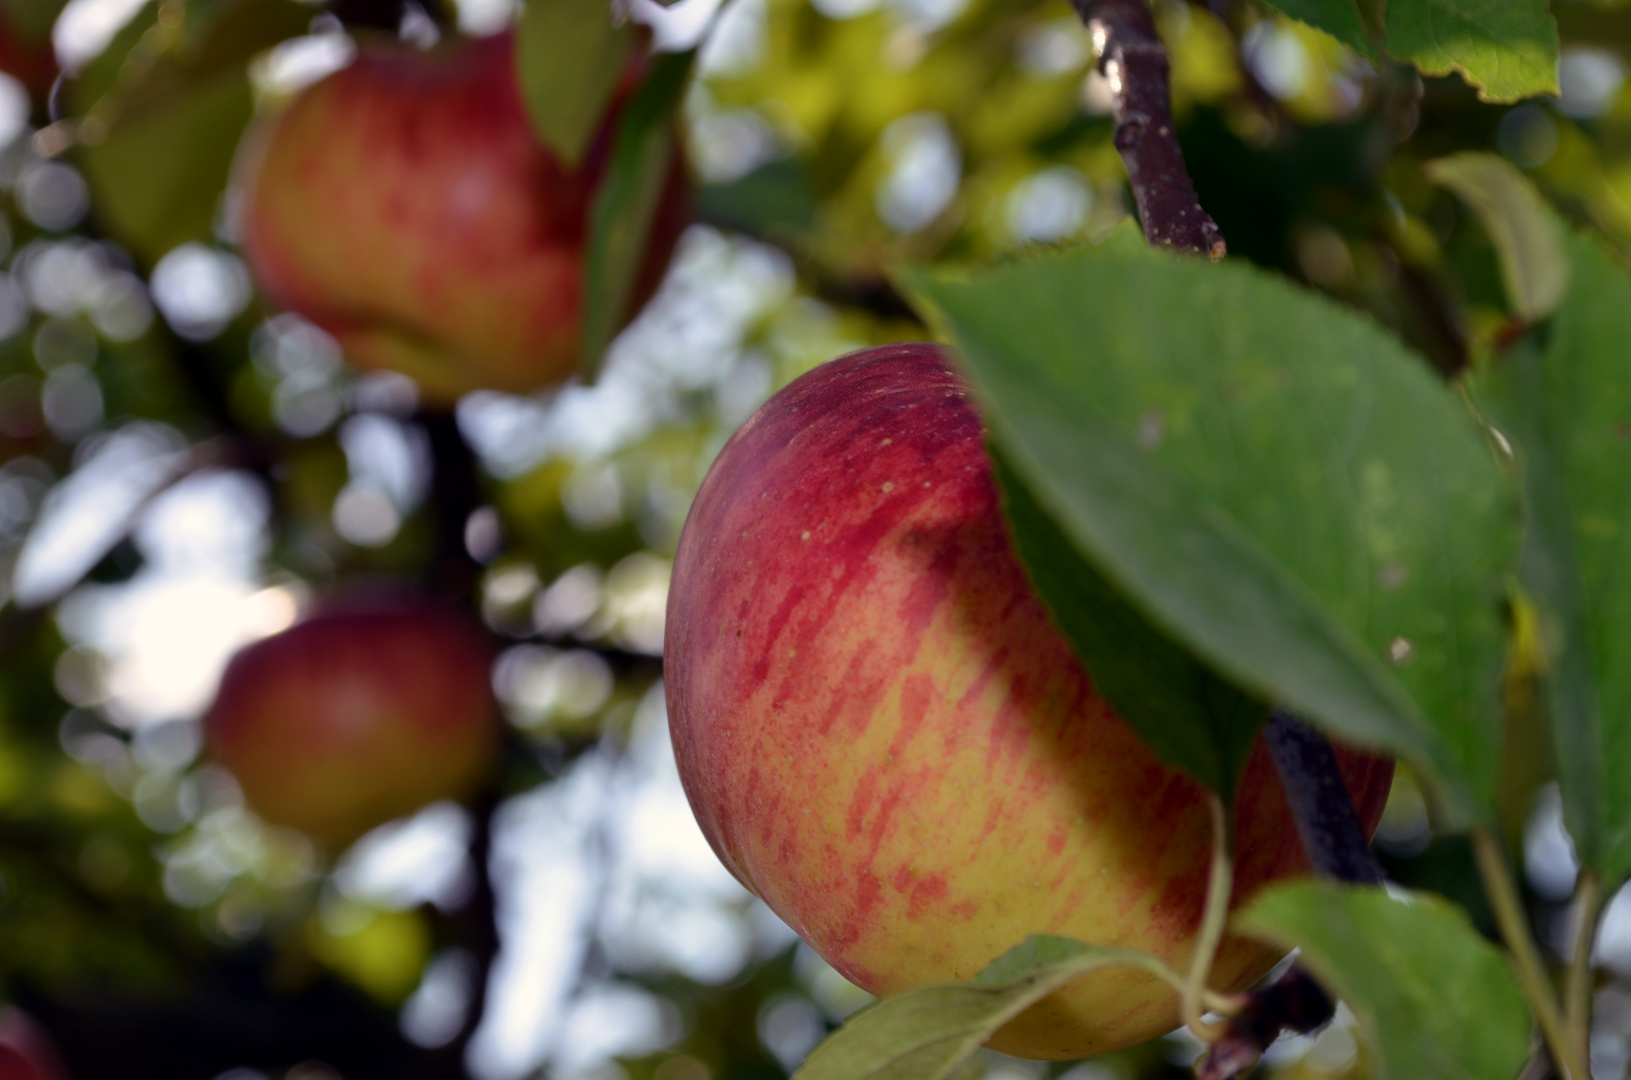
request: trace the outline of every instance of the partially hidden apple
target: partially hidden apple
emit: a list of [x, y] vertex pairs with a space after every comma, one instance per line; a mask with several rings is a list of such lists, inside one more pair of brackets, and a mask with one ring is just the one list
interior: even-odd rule
[[483, 630], [462, 613], [428, 601], [393, 598], [350, 602], [315, 615], [282, 632], [247, 646], [230, 660], [204, 722], [206, 740], [216, 761], [237, 778], [249, 806], [267, 821], [299, 829], [330, 850], [340, 848], [372, 828], [441, 799], [465, 797], [489, 774], [498, 745], [501, 724], [489, 677], [494, 653]]
[[[426, 52], [400, 46], [366, 48], [350, 65], [303, 90], [253, 138], [245, 155], [243, 244], [248, 263], [271, 302], [312, 320], [339, 340], [348, 359], [362, 368], [395, 370], [415, 378], [427, 399], [445, 404], [466, 391], [483, 388], [521, 393], [562, 382], [579, 363], [583, 257], [592, 198], [607, 165], [618, 108], [610, 108], [580, 168], [569, 168], [542, 144], [524, 108], [515, 68], [513, 33], [481, 39], [462, 39]], [[684, 167], [674, 156], [626, 319], [655, 291], [686, 221]]]
[[[1211, 824], [1203, 789], [1162, 762], [1103, 699], [1027, 580], [1006, 531], [982, 429], [965, 384], [937, 346], [914, 344], [874, 348], [823, 364], [774, 396], [726, 445], [703, 484], [681, 535], [667, 614], [664, 679], [679, 772], [700, 825], [725, 865], [850, 981], [883, 996], [935, 981], [967, 980], [1028, 934], [1047, 933], [1153, 953], [1182, 970], [1189, 962], [1205, 899]], [[1143, 971], [1115, 967], [1082, 978], [1011, 1021], [989, 1044], [1000, 1052], [1061, 1060], [1095, 1054], [1154, 1038], [1179, 1024], [1177, 994]], [[1265, 748], [1253, 750], [1238, 797], [1235, 902], [1244, 902], [1266, 883], [1307, 870], [1305, 857]], [[1340, 749], [1342, 770], [1368, 830], [1375, 829], [1391, 782], [1392, 762]], [[1252, 941], [1228, 936], [1215, 960], [1213, 988], [1238, 991], [1265, 973], [1281, 953]]]

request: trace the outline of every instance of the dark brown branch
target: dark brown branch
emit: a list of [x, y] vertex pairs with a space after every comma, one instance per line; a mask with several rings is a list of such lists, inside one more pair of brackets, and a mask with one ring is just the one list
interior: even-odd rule
[[1297, 828], [1311, 865], [1318, 875], [1347, 883], [1380, 885], [1383, 877], [1371, 853], [1363, 827], [1331, 746], [1317, 731], [1282, 710], [1274, 710], [1264, 728], [1264, 738], [1287, 795]]
[[1226, 254], [1226, 246], [1218, 226], [1199, 203], [1175, 133], [1169, 90], [1169, 62], [1145, 0], [1072, 0], [1100, 55], [1100, 69], [1111, 84], [1115, 106], [1115, 143], [1124, 161], [1145, 233], [1151, 244], [1207, 254], [1216, 261]]
[[480, 794], [473, 809], [473, 831], [468, 851], [475, 886], [464, 906], [452, 917], [456, 943], [474, 959], [469, 988], [470, 994], [458, 1032], [450, 1042], [428, 1054], [427, 1075], [437, 1080], [466, 1080], [468, 1074], [465, 1063], [469, 1046], [487, 1014], [491, 977], [502, 943], [497, 918], [497, 899], [491, 866], [493, 854], [494, 820], [502, 802], [501, 794], [495, 782]]
[[481, 568], [467, 547], [466, 531], [469, 520], [483, 502], [479, 463], [459, 428], [455, 415], [449, 410], [424, 409], [415, 417], [429, 444], [432, 462], [430, 508], [436, 532], [435, 551], [426, 572], [427, 584], [448, 603], [471, 604]]

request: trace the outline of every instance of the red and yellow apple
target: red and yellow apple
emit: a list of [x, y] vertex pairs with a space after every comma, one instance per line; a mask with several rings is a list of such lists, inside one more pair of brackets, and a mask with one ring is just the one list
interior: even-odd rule
[[459, 798], [471, 792], [491, 770], [500, 737], [500, 721], [490, 679], [493, 650], [483, 630], [460, 612], [429, 602], [394, 599], [338, 606], [246, 647], [231, 660], [203, 724], [213, 755], [241, 784], [247, 804], [267, 821], [301, 830], [326, 847], [340, 848], [372, 828], [443, 798]]
[[[1047, 933], [1153, 953], [1181, 970], [1188, 965], [1205, 902], [1211, 822], [1203, 789], [1163, 763], [1105, 702], [1027, 580], [1006, 531], [982, 429], [965, 384], [935, 345], [879, 347], [831, 361], [775, 395], [727, 444], [703, 484], [680, 539], [667, 617], [665, 687], [680, 773], [701, 827], [726, 866], [847, 978], [878, 995], [971, 976], [1030, 934]], [[1117, 967], [1086, 976], [1014, 1019], [990, 1043], [1005, 1053], [1056, 1060], [1096, 1054], [1156, 1037], [1179, 1024], [1178, 998], [1167, 985], [1141, 971]], [[1235, 902], [1245, 902], [1263, 885], [1308, 867], [1274, 770], [1260, 744], [1250, 757], [1238, 798]], [[1375, 829], [1390, 784], [1392, 763], [1345, 750], [1338, 754], [1367, 829]], [[1225, 938], [1211, 980], [1219, 991], [1240, 990], [1265, 973], [1281, 953], [1250, 940]]]
[[[416, 379], [427, 398], [443, 403], [478, 387], [523, 393], [569, 378], [579, 361], [583, 256], [592, 197], [607, 164], [617, 108], [610, 109], [579, 168], [568, 168], [542, 144], [524, 108], [515, 68], [513, 35], [507, 33], [423, 52], [403, 46], [365, 49], [352, 64], [305, 89], [251, 141], [245, 164], [244, 253], [271, 302], [308, 318], [339, 339], [347, 357], [359, 367], [399, 371]], [[684, 169], [676, 155], [627, 316], [635, 313], [657, 287], [685, 221]]]

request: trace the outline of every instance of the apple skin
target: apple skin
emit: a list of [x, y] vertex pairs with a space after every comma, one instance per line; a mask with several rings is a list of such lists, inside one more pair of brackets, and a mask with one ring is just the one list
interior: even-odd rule
[[[826, 363], [780, 391], [732, 437], [707, 476], [681, 534], [667, 616], [664, 680], [680, 776], [702, 829], [726, 866], [848, 979], [881, 996], [929, 983], [969, 979], [1007, 949], [1036, 932], [1143, 950], [1185, 969], [1202, 914], [1210, 855], [1209, 812], [1201, 786], [1165, 765], [1107, 705], [1027, 581], [1007, 534], [981, 426], [965, 384], [936, 345], [912, 344], [874, 348]], [[1034, 1058], [1071, 1059], [1140, 1043], [1179, 1024], [1177, 995], [1150, 975], [1122, 967], [1087, 975], [1016, 1018], [989, 1042], [997, 1051]], [[1238, 797], [1235, 904], [1308, 864], [1262, 742], [1252, 751]], [[1391, 781], [1392, 762], [1341, 748], [1338, 758], [1368, 832], [1377, 825]], [[1281, 951], [1229, 936], [1219, 951], [1211, 985], [1222, 991], [1242, 990], [1279, 960]]]
[[[307, 87], [249, 143], [244, 170], [244, 252], [255, 277], [274, 304], [302, 315], [338, 338], [349, 360], [362, 368], [395, 370], [415, 378], [427, 400], [444, 404], [475, 388], [523, 393], [566, 380], [578, 365], [581, 334], [582, 262], [592, 197], [607, 164], [617, 109], [610, 110], [579, 169], [569, 169], [542, 145], [526, 112], [515, 73], [513, 33], [463, 40], [425, 53], [403, 46], [366, 48], [349, 66]], [[676, 153], [626, 319], [656, 290], [686, 219], [684, 166]]]
[[490, 679], [493, 650], [483, 630], [459, 611], [419, 600], [359, 600], [315, 615], [278, 634], [247, 646], [231, 659], [204, 722], [206, 740], [216, 760], [238, 779], [249, 807], [269, 822], [300, 829], [328, 850], [340, 849], [370, 829], [441, 799], [465, 797], [490, 773], [502, 729]]

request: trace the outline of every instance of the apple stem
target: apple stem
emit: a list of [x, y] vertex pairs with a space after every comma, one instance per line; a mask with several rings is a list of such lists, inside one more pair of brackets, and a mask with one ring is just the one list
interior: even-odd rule
[[1207, 254], [1216, 262], [1227, 254], [1220, 228], [1200, 205], [1176, 136], [1169, 91], [1169, 60], [1145, 0], [1071, 0], [1091, 36], [1103, 76], [1109, 81], [1114, 101], [1115, 143], [1123, 158], [1146, 236], [1151, 244]]
[[1202, 1016], [1207, 1006], [1207, 983], [1226, 925], [1232, 892], [1233, 866], [1229, 840], [1228, 819], [1223, 800], [1217, 793], [1207, 792], [1211, 815], [1212, 857], [1203, 918], [1194, 956], [1182, 993], [1182, 1014], [1185, 1024], [1193, 1034], [1204, 1042], [1211, 1043], [1223, 1035], [1229, 1026], [1226, 1022], [1207, 1023]]

